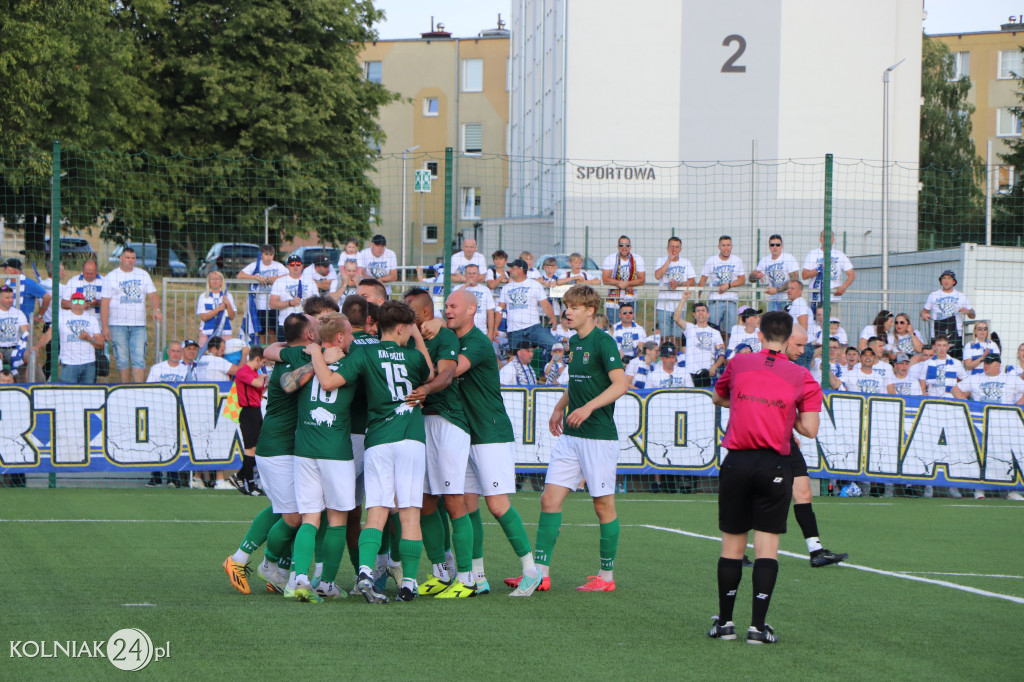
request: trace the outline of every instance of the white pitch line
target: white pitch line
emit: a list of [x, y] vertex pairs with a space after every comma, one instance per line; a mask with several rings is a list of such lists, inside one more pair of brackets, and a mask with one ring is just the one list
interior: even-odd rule
[[998, 505], [972, 504], [947, 504], [942, 506], [949, 508], [987, 509], [989, 510], [996, 509], [1004, 510], [1007, 509], [1024, 509], [1024, 505], [1004, 505], [996, 504]]
[[121, 605], [124, 607], [154, 607], [156, 604], [148, 603], [127, 603]]
[[[877, 574], [936, 585], [975, 594], [1004, 600], [1024, 605], [1024, 598], [989, 591], [940, 580], [916, 576], [904, 573], [883, 570], [860, 565], [842, 562], [838, 566]], [[720, 541], [719, 537], [709, 536], [682, 530], [651, 525], [643, 525], [647, 528], [708, 540]], [[804, 560], [808, 559], [805, 555], [779, 550], [779, 554]]]
[[990, 574], [966, 573], [938, 572], [910, 571], [902, 571], [899, 573], [906, 574], [931, 575], [960, 576], [965, 577], [1001, 578], [1006, 579], [1024, 579], [1024, 576], [1016, 575]]
[[195, 523], [218, 524], [249, 524], [252, 520], [220, 520], [202, 519], [194, 520], [172, 519], [59, 519], [0, 519], [0, 523], [173, 523], [191, 524]]

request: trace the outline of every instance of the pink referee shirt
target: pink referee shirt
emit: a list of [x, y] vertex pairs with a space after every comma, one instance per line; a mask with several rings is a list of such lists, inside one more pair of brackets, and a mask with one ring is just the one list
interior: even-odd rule
[[731, 450], [770, 449], [784, 455], [789, 455], [793, 427], [798, 412], [821, 412], [822, 392], [808, 370], [793, 363], [782, 352], [772, 355], [765, 349], [756, 354], [741, 354], [730, 360], [722, 376], [714, 387], [719, 395], [730, 399], [729, 423], [721, 445]]

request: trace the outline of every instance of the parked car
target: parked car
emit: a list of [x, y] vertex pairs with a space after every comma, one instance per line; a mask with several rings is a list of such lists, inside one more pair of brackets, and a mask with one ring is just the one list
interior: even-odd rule
[[[66, 258], [73, 259], [77, 261], [83, 261], [89, 258], [95, 258], [96, 254], [86, 239], [79, 237], [60, 237], [60, 246], [62, 258]], [[49, 259], [50, 249], [50, 239], [48, 235], [45, 238], [45, 243], [44, 248], [47, 259]], [[26, 255], [26, 250], [20, 250], [21, 255]]]
[[214, 270], [222, 272], [226, 278], [235, 278], [242, 269], [260, 258], [260, 246], [252, 243], [215, 243], [210, 249], [199, 268], [199, 275], [204, 277]]
[[336, 268], [342, 249], [317, 246], [303, 246], [293, 250], [286, 258], [296, 255], [302, 258], [304, 266], [308, 266], [312, 264], [316, 256], [326, 253], [332, 266]]
[[[136, 264], [143, 269], [152, 270], [156, 265], [157, 245], [152, 243], [138, 243], [130, 242], [124, 245], [118, 245], [108, 259], [115, 267], [125, 246], [131, 247], [136, 252], [137, 260]], [[169, 263], [172, 277], [188, 277], [188, 268], [179, 258], [172, 248], [169, 254], [170, 258]]]
[[[569, 269], [569, 254], [545, 254], [534, 260], [534, 267], [541, 272], [543, 263], [548, 257], [555, 257], [557, 261], [557, 266], [559, 271]], [[588, 257], [585, 257], [582, 269], [594, 273], [600, 273], [601, 269], [595, 261]]]

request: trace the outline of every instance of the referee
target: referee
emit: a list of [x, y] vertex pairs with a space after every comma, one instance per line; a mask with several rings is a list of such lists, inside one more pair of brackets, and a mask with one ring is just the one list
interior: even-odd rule
[[750, 530], [754, 529], [754, 552], [752, 616], [746, 639], [749, 644], [776, 644], [777, 638], [765, 621], [778, 571], [777, 554], [780, 534], [785, 532], [792, 492], [791, 449], [792, 429], [811, 439], [817, 435], [823, 393], [808, 370], [790, 361], [784, 351], [793, 327], [793, 319], [786, 312], [769, 312], [762, 317], [759, 334], [762, 345], [761, 353], [738, 355], [731, 360], [712, 393], [713, 403], [730, 409], [729, 424], [721, 445], [730, 451], [720, 469], [719, 524], [722, 535], [722, 552], [718, 563], [719, 615], [714, 617], [708, 637], [729, 640], [737, 638], [732, 617], [736, 594], [742, 575], [742, 559]]

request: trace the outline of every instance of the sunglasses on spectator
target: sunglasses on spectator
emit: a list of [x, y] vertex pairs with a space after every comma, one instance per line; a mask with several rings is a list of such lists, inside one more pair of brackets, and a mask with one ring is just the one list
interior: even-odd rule
[[84, 300], [72, 300], [70, 305], [86, 305], [87, 302]]
[[977, 331], [988, 331], [988, 327], [986, 326], [976, 326], [975, 329]]
[[783, 245], [780, 243], [769, 243], [769, 246], [774, 247], [780, 247]]
[[619, 242], [618, 247], [631, 247], [631, 244], [627, 243], [620, 243]]

